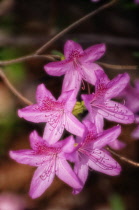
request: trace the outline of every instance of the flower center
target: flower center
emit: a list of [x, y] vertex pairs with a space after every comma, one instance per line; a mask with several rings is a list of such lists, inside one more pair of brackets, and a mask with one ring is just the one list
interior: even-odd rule
[[70, 60], [80, 57], [80, 52], [77, 50], [75, 50], [71, 52], [69, 56], [69, 60]]
[[51, 99], [47, 97], [45, 98], [44, 98], [38, 106], [38, 107], [34, 109], [38, 109], [40, 111], [59, 111], [63, 110], [65, 103], [64, 101], [60, 102], [54, 101]]
[[46, 145], [44, 144], [46, 143], [41, 143], [43, 144], [36, 144], [36, 154], [43, 154], [50, 155], [54, 155], [58, 154], [61, 150], [61, 147], [56, 147], [58, 148], [54, 147], [49, 147]]

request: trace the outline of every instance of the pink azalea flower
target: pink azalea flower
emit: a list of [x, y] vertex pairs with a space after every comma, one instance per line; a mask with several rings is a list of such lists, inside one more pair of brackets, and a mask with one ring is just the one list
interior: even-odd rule
[[99, 133], [103, 128], [103, 119], [105, 118], [108, 120], [126, 124], [131, 123], [134, 121], [134, 114], [125, 106], [117, 102], [110, 100], [110, 99], [115, 97], [119, 95], [119, 94], [126, 86], [129, 81], [129, 77], [127, 73], [121, 74], [120, 73], [117, 77], [110, 81], [104, 72], [100, 71], [96, 71], [97, 79], [97, 81], [95, 87], [95, 93], [94, 93], [87, 95], [82, 95], [82, 97], [89, 112], [91, 121], [93, 121], [99, 129]]
[[52, 62], [45, 65], [44, 68], [46, 72], [50, 75], [55, 76], [60, 76], [64, 74], [65, 74], [64, 80], [63, 83], [62, 92], [73, 89], [75, 89], [77, 94], [81, 84], [82, 79], [94, 85], [96, 81], [95, 69], [96, 70], [102, 70], [102, 68], [98, 65], [94, 63], [93, 62], [99, 59], [105, 52], [105, 46], [104, 44], [100, 44], [92, 46], [83, 51], [82, 47], [77, 43], [71, 40], [68, 40], [65, 44], [64, 48], [64, 52], [65, 60], [56, 62]]
[[45, 129], [43, 138], [45, 139], [49, 139], [49, 142], [54, 143], [59, 140], [62, 135], [64, 128], [71, 133], [78, 136], [82, 136], [84, 131], [84, 127], [82, 123], [78, 121], [78, 119], [71, 113], [74, 106], [76, 102], [75, 95], [74, 91], [73, 90], [62, 93], [58, 100], [54, 98], [49, 90], [47, 90], [43, 84], [42, 84], [38, 86], [36, 96], [37, 104], [31, 105], [24, 108], [18, 111], [18, 115], [29, 121], [37, 123], [42, 122], [47, 122]]
[[34, 174], [31, 184], [29, 193], [32, 198], [36, 198], [42, 195], [46, 189], [50, 186], [53, 181], [55, 175], [56, 175], [63, 181], [73, 188], [77, 189], [81, 188], [81, 185], [79, 180], [71, 168], [69, 164], [66, 160], [65, 158], [65, 154], [73, 151], [74, 141], [73, 137], [71, 136], [67, 138], [52, 145], [49, 145], [48, 141], [45, 140], [38, 136], [37, 132], [35, 131], [31, 133], [30, 138], [30, 142], [32, 149], [32, 150], [27, 149], [23, 150], [15, 151], [10, 151], [10, 157], [20, 163], [38, 167]]
[[90, 1], [94, 3], [95, 1], [95, 3], [101, 1], [99, 0], [92, 0]]
[[134, 113], [135, 117], [135, 123], [138, 125], [132, 133], [131, 136], [135, 139], [139, 139], [139, 80], [135, 80], [134, 83], [134, 87], [129, 84], [128, 85], [122, 93], [121, 95], [124, 99], [125, 101], [125, 105]]
[[27, 209], [28, 204], [24, 197], [21, 196], [13, 193], [7, 192], [8, 193], [4, 192], [6, 193], [1, 193], [0, 196], [0, 209], [3, 210], [20, 210]]
[[[75, 163], [74, 170], [84, 185], [88, 175], [88, 166], [92, 169], [108, 175], [115, 176], [120, 174], [121, 168], [119, 164], [110, 156], [108, 152], [103, 149], [105, 146], [115, 141], [121, 132], [121, 128], [119, 125], [112, 128], [106, 130], [98, 134], [96, 128], [95, 124], [94, 124], [89, 121], [84, 121], [84, 122], [86, 126], [86, 131], [84, 135], [80, 140], [80, 143], [78, 137], [78, 145], [74, 153], [75, 153]], [[75, 189], [74, 192], [75, 194], [80, 192], [82, 188], [80, 189]]]
[[123, 92], [122, 95], [125, 101], [125, 105], [130, 109], [132, 110], [135, 115], [135, 119], [136, 117], [136, 113], [138, 113], [139, 111], [139, 80], [135, 80], [134, 83], [134, 87], [129, 84], [128, 85]]
[[134, 0], [135, 5], [136, 4], [139, 4], [139, 0]]
[[136, 128], [134, 130], [131, 135], [134, 139], [139, 139], [139, 123]]

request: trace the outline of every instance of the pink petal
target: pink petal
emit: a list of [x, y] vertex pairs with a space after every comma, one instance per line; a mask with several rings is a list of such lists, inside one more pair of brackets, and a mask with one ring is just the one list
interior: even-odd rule
[[56, 166], [57, 166], [56, 170], [56, 174], [58, 177], [60, 179], [66, 183], [73, 188], [78, 189], [82, 188], [81, 187], [81, 184], [79, 180], [73, 171], [68, 163], [65, 159], [59, 158], [57, 161]]
[[131, 135], [134, 139], [139, 139], [139, 124], [134, 130]]
[[65, 109], [69, 111], [73, 111], [72, 110], [76, 102], [76, 95], [74, 90], [70, 90], [70, 91], [63, 92], [58, 99], [58, 102], [64, 101], [65, 103]]
[[95, 148], [100, 149], [110, 143], [116, 140], [119, 135], [120, 135], [121, 131], [121, 126], [117, 125], [119, 126], [115, 126], [109, 129], [105, 130], [101, 133], [99, 135], [95, 141], [93, 143], [93, 148], [95, 149], [97, 149]]
[[88, 168], [87, 164], [82, 164], [81, 162], [77, 162], [76, 164], [75, 162], [74, 171], [75, 173], [81, 181], [82, 183], [82, 188], [78, 189], [75, 189], [73, 190], [73, 194], [76, 194], [80, 193], [87, 179], [88, 175]]
[[61, 140], [62, 144], [62, 151], [66, 153], [71, 153], [73, 151], [74, 147], [75, 140], [74, 140], [73, 136], [70, 136], [68, 137], [62, 141]]
[[106, 102], [105, 103], [105, 104], [101, 106], [101, 105], [98, 106], [99, 110], [98, 109], [98, 113], [104, 117], [105, 118], [109, 120], [117, 122], [126, 124], [133, 123], [134, 119], [134, 116], [132, 112], [127, 108], [123, 105], [121, 105], [121, 104], [114, 101], [108, 101]]
[[139, 124], [139, 116], [137, 115], [135, 115], [135, 123], [138, 124]]
[[96, 149], [91, 153], [90, 158], [88, 162], [89, 167], [93, 168], [92, 169], [100, 172], [106, 174], [113, 176], [119, 175], [120, 171], [121, 171], [121, 167], [120, 166], [113, 158], [103, 151], [101, 150]]
[[44, 68], [46, 72], [50, 75], [55, 76], [60, 76], [64, 74], [68, 71], [69, 71], [71, 67], [71, 63], [65, 60], [61, 61], [53, 62], [51, 62], [45, 65]]
[[104, 94], [107, 89], [107, 84], [108, 84], [110, 80], [109, 79], [105, 73], [105, 72], [101, 70], [99, 70], [95, 71], [95, 72], [97, 79], [95, 86], [95, 91], [96, 93], [101, 91], [102, 93], [102, 90]]
[[97, 60], [101, 58], [104, 54], [106, 50], [106, 48], [105, 44], [96, 44], [98, 45], [94, 45], [90, 47], [85, 50], [84, 49], [84, 54], [81, 58], [80, 60], [83, 62], [92, 62]]
[[89, 83], [93, 85], [95, 85], [96, 81], [96, 76], [95, 71], [99, 70], [102, 71], [104, 70], [97, 64], [93, 63], [83, 63], [80, 67], [80, 71], [78, 72], [81, 72], [82, 78]]
[[30, 188], [30, 193], [29, 191], [30, 196], [34, 199], [42, 195], [46, 189], [50, 186], [53, 181], [55, 174], [55, 166], [53, 165], [47, 165], [46, 167], [42, 166], [38, 167], [38, 168], [35, 172], [32, 180]]
[[90, 105], [91, 102], [94, 96], [94, 94], [82, 94], [81, 97], [82, 99], [85, 103], [85, 105], [89, 112], [91, 112], [92, 108]]
[[35, 105], [31, 105], [19, 110], [18, 111], [18, 116], [32, 122], [38, 123], [41, 122], [47, 122], [51, 116], [52, 116], [54, 112], [49, 112], [51, 111], [47, 112], [48, 111], [41, 109], [43, 108], [38, 105], [36, 103]]
[[[44, 100], [48, 99], [47, 100], [49, 99], [55, 101], [56, 101], [56, 100], [51, 93], [47, 88], [46, 89], [44, 84], [40, 84], [37, 88], [36, 95], [36, 99], [38, 104], [43, 104], [41, 103], [45, 101]], [[47, 104], [47, 101], [46, 102]]]
[[9, 155], [11, 155], [9, 156], [17, 162], [23, 164], [25, 164], [33, 166], [38, 166], [44, 163], [49, 160], [47, 156], [45, 155], [36, 155], [33, 150], [20, 150], [16, 151], [10, 151]]
[[51, 117], [51, 121], [48, 121], [47, 126], [46, 124], [43, 136], [43, 140], [44, 139], [50, 143], [48, 144], [53, 144], [58, 141], [61, 137], [63, 133], [65, 126], [65, 124], [64, 117], [60, 116], [58, 117], [59, 112], [58, 114], [57, 112], [57, 119], [54, 115], [54, 117]]
[[72, 67], [71, 70], [66, 73], [64, 77], [62, 88], [62, 92], [65, 92], [71, 90], [75, 90], [75, 94], [76, 96], [80, 88], [81, 84], [81, 79], [82, 79], [80, 74], [79, 74], [78, 70], [72, 69], [75, 67]]
[[120, 141], [117, 139], [113, 141], [108, 144], [110, 147], [116, 150], [118, 150], [122, 149], [127, 145], [125, 143]]
[[65, 125], [66, 130], [72, 134], [76, 135], [80, 137], [82, 137], [84, 133], [85, 128], [83, 124], [73, 115], [69, 112], [68, 112], [66, 116]]
[[71, 40], [69, 40], [65, 43], [64, 48], [64, 54], [67, 59], [70, 59], [71, 54], [75, 52], [79, 53], [80, 54], [84, 53], [83, 52], [83, 50], [81, 46], [81, 45]]
[[33, 150], [36, 150], [36, 148], [40, 142], [40, 145], [42, 143], [42, 139], [35, 130], [30, 134], [30, 138], [29, 136], [30, 140], [30, 145]]
[[120, 74], [115, 78], [109, 82], [107, 86], [108, 90], [106, 92], [105, 98], [108, 99], [113, 98], [119, 95], [127, 85], [130, 79], [129, 75], [126, 73], [122, 74]]
[[92, 131], [93, 135], [96, 135], [97, 134], [97, 130], [95, 124], [90, 121], [91, 120], [85, 120], [85, 119], [82, 121], [85, 126], [86, 126], [88, 131]]
[[92, 111], [90, 114], [90, 117], [91, 115], [90, 120], [96, 125], [97, 133], [99, 133], [103, 131], [104, 124], [104, 120], [103, 116], [102, 116], [99, 114], [97, 112], [92, 114]]

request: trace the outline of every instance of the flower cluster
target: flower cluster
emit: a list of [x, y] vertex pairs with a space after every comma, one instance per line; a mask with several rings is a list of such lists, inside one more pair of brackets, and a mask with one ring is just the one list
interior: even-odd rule
[[[108, 145], [115, 149], [120, 149], [125, 145], [117, 139], [121, 132], [121, 126], [117, 125], [104, 131], [104, 121], [105, 119], [119, 123], [127, 124], [134, 122], [134, 114], [124, 105], [111, 99], [118, 97], [126, 87], [129, 82], [129, 78], [128, 73], [120, 74], [111, 81], [107, 76], [102, 68], [94, 62], [103, 56], [106, 50], [104, 44], [95, 45], [83, 50], [81, 46], [73, 41], [68, 40], [64, 47], [64, 53], [65, 59], [61, 61], [47, 63], [44, 68], [47, 74], [54, 76], [59, 76], [64, 75], [64, 78], [60, 97], [56, 100], [49, 90], [42, 84], [39, 85], [36, 92], [36, 104], [31, 105], [19, 110], [18, 116], [35, 123], [46, 123], [44, 130], [43, 137], [40, 137], [36, 131], [33, 131], [30, 135], [30, 144], [32, 149], [15, 151], [10, 151], [10, 156], [19, 163], [26, 164], [37, 167], [32, 180], [30, 188], [30, 195], [33, 199], [39, 197], [51, 184], [55, 176], [56, 175], [73, 189], [73, 193], [76, 194], [82, 190], [88, 176], [88, 172], [90, 168], [99, 172], [114, 176], [118, 175], [121, 170], [120, 166], [111, 156], [106, 150], [104, 146]], [[79, 102], [76, 101], [82, 85], [84, 85], [84, 81], [94, 86], [95, 90], [92, 94], [82, 94], [80, 98], [84, 101]], [[87, 114], [80, 122], [76, 115], [79, 113], [81, 103], [84, 109], [88, 110]], [[64, 139], [62, 137], [64, 130], [71, 134]], [[70, 164], [72, 161], [72, 167]]]

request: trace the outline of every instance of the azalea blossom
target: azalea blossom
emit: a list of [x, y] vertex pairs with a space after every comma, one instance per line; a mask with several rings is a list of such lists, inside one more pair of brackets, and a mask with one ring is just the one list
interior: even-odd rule
[[[75, 162], [74, 170], [82, 182], [83, 186], [88, 176], [88, 167], [99, 172], [107, 174], [112, 176], [119, 175], [121, 168], [119, 164], [112, 158], [108, 152], [104, 150], [104, 147], [115, 141], [121, 132], [121, 127], [118, 125], [104, 131], [98, 134], [96, 128], [95, 124], [89, 121], [84, 121], [84, 122], [86, 126], [86, 131], [83, 137], [77, 140], [77, 146], [74, 153], [75, 157], [74, 156]], [[74, 193], [78, 193], [80, 192], [82, 188], [80, 190], [76, 189], [75, 188]]]
[[134, 0], [135, 5], [136, 4], [139, 4], [139, 0]]
[[31, 105], [19, 110], [18, 113], [19, 117], [22, 117], [27, 120], [33, 122], [37, 123], [42, 122], [47, 122], [45, 129], [43, 138], [45, 139], [49, 139], [49, 142], [54, 143], [59, 140], [62, 135], [64, 128], [71, 133], [78, 136], [82, 136], [84, 131], [84, 127], [82, 123], [71, 113], [74, 106], [76, 102], [75, 94], [73, 90], [62, 93], [58, 100], [55, 99], [49, 90], [47, 90], [43, 84], [42, 84], [38, 86], [36, 96], [37, 104], [35, 104]]
[[20, 163], [38, 167], [35, 172], [32, 180], [29, 193], [32, 198], [36, 198], [42, 195], [46, 189], [50, 186], [54, 179], [55, 175], [60, 179], [66, 183], [73, 188], [77, 189], [81, 189], [81, 184], [79, 180], [66, 160], [66, 158], [65, 154], [73, 151], [74, 144], [74, 140], [72, 136], [68, 137], [64, 140], [58, 142], [52, 145], [49, 144], [49, 140], [43, 139], [39, 136], [38, 135], [36, 131], [35, 131], [31, 133], [30, 138], [30, 144], [32, 148], [32, 150], [27, 149], [15, 151], [10, 151], [10, 157]]
[[94, 72], [97, 70], [101, 70], [103, 71], [101, 67], [93, 62], [97, 60], [102, 57], [105, 52], [105, 45], [103, 44], [98, 44], [90, 47], [83, 51], [82, 46], [77, 43], [71, 40], [68, 40], [65, 44], [64, 48], [64, 52], [65, 60], [56, 62], [51, 62], [45, 65], [44, 68], [46, 72], [50, 75], [55, 76], [60, 76], [64, 74], [66, 74], [65, 75], [62, 88], [62, 92], [73, 89], [75, 89], [75, 90], [77, 94], [80, 87], [82, 81], [84, 80], [94, 85], [96, 81], [96, 76]]
[[126, 86], [129, 81], [129, 77], [127, 73], [121, 74], [120, 73], [117, 77], [110, 81], [104, 72], [100, 71], [96, 71], [97, 81], [95, 87], [95, 93], [94, 93], [87, 95], [82, 95], [82, 99], [83, 99], [87, 108], [88, 109], [91, 121], [94, 122], [99, 129], [99, 132], [103, 130], [104, 117], [108, 120], [126, 124], [131, 123], [134, 121], [134, 114], [125, 106], [117, 102], [110, 100], [110, 99], [115, 97], [119, 95], [120, 93]]
[[123, 92], [122, 94], [121, 94], [125, 101], [125, 105], [134, 113], [135, 117], [135, 123], [137, 124], [137, 128], [132, 132], [131, 136], [135, 139], [139, 139], [139, 80], [135, 80], [134, 82], [134, 86], [132, 86], [129, 84]]
[[134, 83], [134, 87], [129, 84], [128, 85], [122, 93], [123, 94], [121, 94], [125, 101], [125, 105], [135, 114], [135, 122], [138, 123], [139, 123], [139, 80], [135, 80]]

